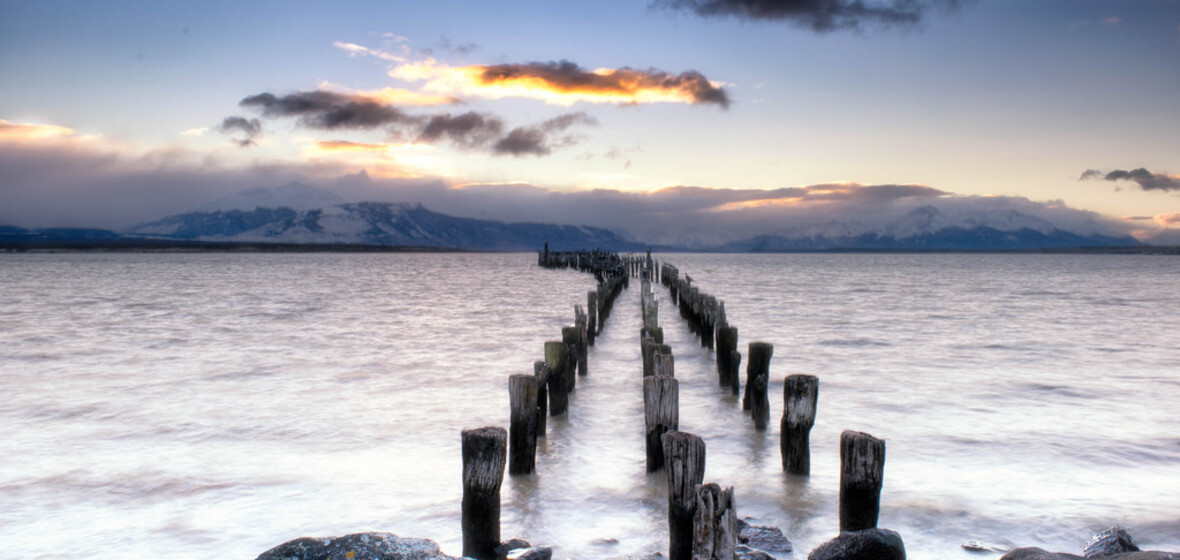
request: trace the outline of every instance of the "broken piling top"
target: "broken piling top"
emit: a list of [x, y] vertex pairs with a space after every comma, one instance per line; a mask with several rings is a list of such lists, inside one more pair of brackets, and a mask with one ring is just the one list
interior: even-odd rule
[[809, 432], [814, 425], [817, 409], [819, 379], [815, 376], [799, 374], [787, 376], [784, 385], [784, 410], [780, 425], [780, 445], [783, 469], [792, 474], [810, 475]]
[[695, 515], [696, 495], [696, 487], [702, 483], [705, 469], [706, 445], [701, 437], [689, 433], [674, 431], [663, 434], [663, 450], [668, 483], [669, 515], [669, 560], [691, 560], [693, 541], [693, 519]]
[[485, 427], [461, 431], [463, 474], [462, 526], [463, 540], [463, 555], [480, 560], [493, 560], [498, 557], [494, 548], [500, 544], [500, 491], [506, 460], [507, 431], [500, 427]]
[[877, 524], [880, 506], [880, 493], [882, 488], [885, 457], [885, 441], [866, 433], [847, 430], [841, 434], [841, 475], [839, 503], [840, 531], [844, 532], [875, 528]]

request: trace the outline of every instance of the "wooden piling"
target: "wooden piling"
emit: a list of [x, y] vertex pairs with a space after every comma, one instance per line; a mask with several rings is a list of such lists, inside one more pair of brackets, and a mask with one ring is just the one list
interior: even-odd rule
[[885, 456], [885, 442], [866, 433], [845, 430], [841, 435], [841, 475], [839, 501], [840, 532], [857, 531], [876, 527], [880, 508], [880, 493], [882, 488]]
[[463, 473], [462, 521], [463, 555], [478, 560], [495, 560], [498, 556], [495, 549], [500, 543], [500, 489], [504, 473], [507, 432], [502, 427], [484, 427], [476, 429], [465, 430], [461, 432]]
[[652, 375], [658, 377], [675, 377], [674, 358], [668, 345], [661, 345], [660, 350], [653, 355], [652, 370]]
[[537, 379], [538, 383], [537, 412], [536, 431], [537, 437], [545, 437], [547, 428], [548, 404], [548, 385], [549, 371], [546, 361], [534, 361], [534, 375]]
[[724, 326], [717, 329], [716, 357], [719, 385], [723, 387], [728, 387], [733, 385], [732, 376], [738, 376], [737, 370], [731, 369], [732, 363], [731, 353], [737, 350], [738, 330], [736, 327]]
[[773, 354], [773, 345], [761, 342], [754, 342], [750, 344], [748, 353], [746, 398], [757, 430], [766, 430], [769, 420], [769, 399], [768, 395], [769, 373], [769, 363]]
[[538, 379], [533, 375], [510, 375], [509, 380], [510, 411], [509, 446], [509, 458], [508, 473], [514, 475], [530, 474], [535, 471]]
[[646, 436], [646, 464], [647, 472], [653, 472], [663, 467], [665, 463], [662, 436], [666, 433], [678, 430], [678, 381], [673, 377], [646, 377], [643, 382]]
[[569, 388], [567, 378], [568, 366], [569, 349], [567, 344], [562, 341], [547, 341], [544, 346], [545, 350], [545, 360], [549, 373], [548, 380], [550, 416], [556, 416], [566, 413], [568, 409], [568, 398]]
[[640, 330], [640, 341], [649, 340], [662, 344], [664, 340], [662, 328], [657, 326], [655, 327], [642, 327]]
[[588, 341], [589, 345], [593, 345], [598, 332], [598, 306], [597, 291], [592, 290], [587, 292], [587, 305], [588, 321], [587, 325], [588, 337]]
[[686, 432], [672, 431], [663, 435], [665, 466], [667, 471], [669, 510], [669, 560], [692, 560], [693, 536], [693, 521], [696, 507], [695, 492], [696, 486], [702, 483], [705, 468], [706, 450], [705, 442], [698, 436]]
[[737, 517], [732, 486], [723, 490], [716, 482], [697, 486], [695, 493], [696, 508], [693, 530], [693, 547], [692, 556], [693, 560], [734, 560], [736, 554], [737, 536]]
[[570, 367], [568, 370], [569, 377], [568, 382], [568, 387], [571, 392], [576, 389], [576, 384], [579, 366], [581, 365], [581, 358], [579, 348], [579, 329], [575, 326], [562, 327], [562, 338], [569, 348], [569, 355]]
[[817, 377], [810, 375], [791, 375], [785, 378], [784, 391], [784, 410], [780, 425], [780, 444], [783, 469], [791, 474], [810, 475], [809, 434], [814, 424], [817, 411], [817, 402], [819, 381]]
[[731, 363], [730, 368], [731, 373], [730, 377], [732, 394], [736, 396], [740, 393], [740, 377], [741, 353], [734, 349], [730, 356]]

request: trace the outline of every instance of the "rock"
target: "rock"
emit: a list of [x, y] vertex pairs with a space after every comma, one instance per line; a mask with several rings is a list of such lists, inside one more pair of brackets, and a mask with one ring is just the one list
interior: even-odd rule
[[440, 553], [438, 544], [428, 539], [402, 538], [390, 533], [359, 533], [337, 538], [299, 538], [277, 546], [259, 555], [256, 560], [460, 560]]
[[549, 547], [528, 547], [530, 548], [518, 549], [508, 555], [508, 560], [551, 560], [552, 556], [552, 549]]
[[[1064, 553], [1052, 553], [1036, 547], [1017, 548], [1004, 556], [999, 560], [1087, 560], [1082, 556]], [[1180, 554], [1155, 551], [1137, 551], [1133, 552], [1116, 553], [1112, 555], [1099, 557], [1103, 560], [1180, 560]]]
[[750, 548], [768, 552], [790, 552], [793, 548], [790, 542], [779, 528], [751, 525], [739, 519], [738, 528], [738, 542]]
[[531, 547], [530, 543], [522, 539], [518, 539], [514, 538], [502, 543], [494, 549], [496, 553], [500, 558], [505, 558], [512, 551], [518, 549], [526, 549]]
[[1109, 529], [1093, 536], [1083, 550], [1083, 556], [1088, 559], [1098, 558], [1126, 552], [1135, 552], [1140, 550], [1133, 542], [1131, 537], [1125, 530], [1118, 526], [1114, 526]]
[[906, 556], [903, 541], [898, 533], [887, 529], [872, 528], [859, 531], [846, 532], [816, 548], [808, 556], [808, 560], [905, 560]]
[[735, 560], [775, 560], [773, 556], [761, 550], [757, 550], [744, 545], [739, 545], [735, 547]]

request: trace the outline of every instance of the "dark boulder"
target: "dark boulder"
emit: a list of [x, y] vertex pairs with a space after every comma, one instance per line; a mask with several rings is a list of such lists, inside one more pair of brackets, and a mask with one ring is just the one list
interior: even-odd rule
[[1125, 530], [1118, 526], [1114, 526], [1107, 530], [1093, 536], [1083, 550], [1083, 556], [1088, 559], [1110, 556], [1118, 553], [1135, 552], [1140, 550], [1133, 542], [1132, 538]]
[[350, 560], [460, 560], [441, 553], [438, 544], [428, 539], [404, 538], [388, 533], [359, 533], [337, 538], [299, 538], [277, 546], [259, 555], [256, 560], [334, 560], [346, 558]]
[[742, 520], [738, 520], [738, 543], [748, 546], [749, 548], [768, 552], [792, 552], [792, 545], [779, 528], [752, 525]]
[[[1087, 560], [1082, 556], [1065, 553], [1052, 553], [1036, 547], [1017, 548], [1005, 555], [999, 560]], [[1180, 560], [1180, 554], [1155, 551], [1137, 551], [1119, 553], [1098, 557], [1104, 560]]]
[[898, 533], [887, 529], [872, 528], [859, 531], [846, 532], [816, 548], [808, 556], [808, 560], [905, 560], [906, 556], [903, 541]]

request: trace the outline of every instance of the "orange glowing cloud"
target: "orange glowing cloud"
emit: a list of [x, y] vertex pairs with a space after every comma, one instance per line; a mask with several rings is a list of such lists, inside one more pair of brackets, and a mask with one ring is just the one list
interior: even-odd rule
[[354, 90], [328, 82], [321, 82], [318, 90], [346, 95], [359, 100], [369, 101], [383, 105], [404, 106], [428, 106], [454, 104], [459, 103], [460, 99], [450, 95], [429, 94], [405, 89], [388, 87], [374, 90]]
[[702, 73], [691, 71], [673, 74], [653, 69], [647, 70], [601, 68], [590, 71], [568, 61], [520, 64], [449, 66], [431, 59], [419, 62], [402, 64], [390, 71], [390, 76], [406, 81], [424, 81], [423, 90], [440, 94], [475, 96], [496, 99], [507, 97], [521, 97], [538, 99], [550, 104], [568, 106], [578, 102], [624, 104], [665, 103], [712, 104], [727, 108], [730, 101], [722, 83], [708, 80]]
[[0, 140], [11, 141], [21, 141], [51, 139], [75, 136], [75, 131], [69, 128], [55, 125], [16, 123], [0, 119]]

